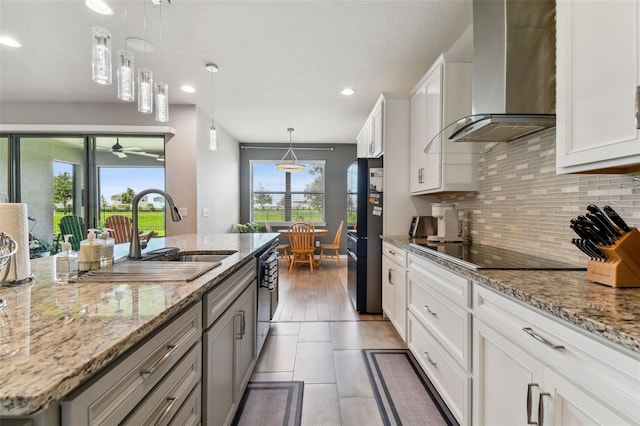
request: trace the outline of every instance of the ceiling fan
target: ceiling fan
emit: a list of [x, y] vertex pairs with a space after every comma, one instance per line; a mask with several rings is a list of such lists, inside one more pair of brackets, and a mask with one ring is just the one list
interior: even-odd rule
[[143, 156], [154, 158], [158, 158], [159, 156], [158, 154], [154, 154], [145, 152], [140, 149], [142, 148], [137, 147], [133, 147], [125, 148], [119, 144], [119, 137], [115, 143], [111, 148], [111, 152], [115, 155], [120, 158], [126, 158], [128, 154]]

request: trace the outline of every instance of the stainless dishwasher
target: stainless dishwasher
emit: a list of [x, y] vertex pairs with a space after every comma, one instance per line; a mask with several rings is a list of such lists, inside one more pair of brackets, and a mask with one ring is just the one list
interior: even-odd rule
[[256, 356], [259, 356], [270, 328], [270, 322], [277, 308], [278, 298], [278, 239], [257, 254], [257, 283], [258, 287], [257, 308], [257, 331]]

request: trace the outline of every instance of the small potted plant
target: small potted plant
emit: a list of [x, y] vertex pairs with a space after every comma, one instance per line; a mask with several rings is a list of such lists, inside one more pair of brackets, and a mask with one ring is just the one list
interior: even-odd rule
[[51, 244], [48, 243], [37, 237], [32, 237], [29, 243], [30, 258], [36, 258], [49, 256], [51, 253]]

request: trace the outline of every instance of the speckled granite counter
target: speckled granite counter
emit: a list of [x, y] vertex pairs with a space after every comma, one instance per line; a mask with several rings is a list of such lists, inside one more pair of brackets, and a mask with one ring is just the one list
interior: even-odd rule
[[55, 284], [54, 257], [32, 260], [31, 268], [35, 278], [34, 282], [13, 287], [0, 287], [0, 298], [7, 300], [6, 308], [0, 314], [0, 415], [12, 416], [33, 414], [46, 408], [51, 402], [59, 400], [83, 382], [162, 326], [168, 320], [201, 298], [203, 294], [255, 256], [260, 248], [277, 237], [277, 234], [231, 234], [197, 235], [193, 234], [152, 240], [148, 250], [168, 246], [178, 247], [183, 251], [210, 250], [238, 250], [217, 267], [193, 281], [152, 283], [148, 282], [105, 283], [85, 282]]
[[411, 253], [418, 254], [473, 280], [479, 284], [497, 291], [573, 325], [595, 337], [602, 338], [623, 350], [631, 350], [631, 354], [640, 358], [640, 288], [614, 288], [591, 282], [586, 279], [586, 271], [493, 270], [472, 270], [453, 263], [437, 255], [410, 245], [409, 237], [402, 236], [383, 236], [382, 239]]

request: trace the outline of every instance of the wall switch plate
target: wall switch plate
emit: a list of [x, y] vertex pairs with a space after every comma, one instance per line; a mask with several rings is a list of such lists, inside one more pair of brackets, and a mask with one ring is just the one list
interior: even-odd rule
[[207, 208], [203, 208], [202, 211], [202, 216], [204, 217], [208, 217], [209, 215], [209, 209]]
[[315, 241], [315, 246], [318, 247], [320, 246], [320, 241]]
[[183, 217], [187, 217], [187, 208], [185, 207], [181, 207], [178, 209], [181, 216]]

